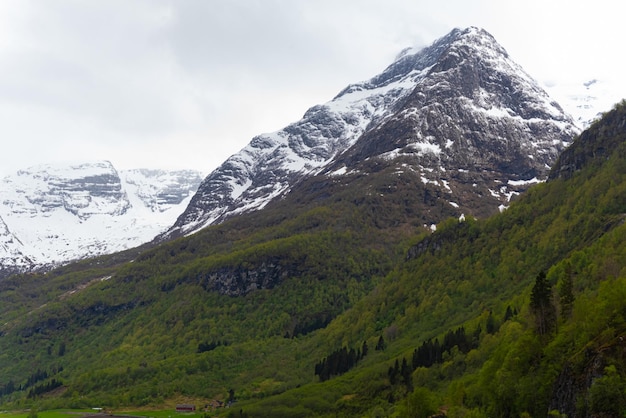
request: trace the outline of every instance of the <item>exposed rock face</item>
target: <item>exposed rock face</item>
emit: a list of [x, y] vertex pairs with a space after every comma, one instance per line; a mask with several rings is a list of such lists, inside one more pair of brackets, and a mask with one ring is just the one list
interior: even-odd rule
[[[512, 196], [526, 189], [528, 185], [545, 179], [550, 167], [564, 148], [569, 144], [578, 131], [570, 117], [516, 64], [488, 33], [478, 29], [471, 28], [463, 31], [454, 31], [431, 47], [404, 59], [418, 63], [425, 75], [393, 116], [364, 134], [355, 145], [330, 166], [328, 171], [343, 169], [347, 172], [361, 169], [362, 162], [373, 157], [381, 158], [401, 168], [418, 172], [425, 184], [438, 185], [451, 204], [459, 209], [459, 215], [464, 213], [480, 217], [491, 215], [498, 206], [506, 206]], [[400, 62], [395, 65], [401, 68], [411, 67]]]
[[277, 260], [266, 260], [260, 264], [257, 268], [226, 267], [218, 270], [202, 274], [198, 279], [199, 283], [208, 291], [214, 291], [225, 295], [234, 296], [240, 296], [259, 289], [271, 289], [281, 282], [295, 270], [283, 265]]
[[23, 244], [11, 231], [0, 216], [0, 254], [2, 254], [0, 261], [1, 265], [0, 272], [7, 274], [17, 273], [25, 266], [33, 265], [33, 261], [26, 255], [26, 251]]
[[407, 95], [410, 89], [398, 82], [398, 85], [370, 89], [364, 94], [358, 90], [344, 93], [326, 105], [313, 107], [306, 112], [303, 119], [275, 133], [260, 135], [254, 138], [247, 147], [229, 158], [203, 181], [187, 209], [164, 238], [190, 233], [210, 224], [218, 223], [232, 215], [262, 208], [271, 201], [287, 192], [294, 183], [326, 166], [340, 153], [352, 145], [374, 120], [382, 119], [389, 114], [389, 109], [395, 102], [398, 96]]
[[201, 177], [199, 173], [190, 171], [170, 172], [150, 170], [134, 170], [118, 172], [109, 162], [94, 162], [71, 165], [45, 165], [24, 170], [0, 180], [0, 274], [26, 270], [47, 265], [53, 265], [87, 257], [104, 254], [134, 247], [149, 241], [168, 227], [182, 211], [199, 184]]
[[[595, 380], [601, 378], [605, 373], [604, 369], [607, 365], [606, 359], [603, 353], [587, 350], [585, 353], [585, 365], [576, 367], [570, 365], [566, 365], [557, 378], [554, 384], [549, 406], [549, 410], [555, 410], [564, 415], [569, 417], [590, 418], [609, 415], [599, 415], [591, 411], [589, 391]], [[610, 350], [614, 350], [623, 352], [624, 348], [623, 342], [616, 347], [610, 347]]]
[[196, 191], [202, 179], [199, 172], [192, 170], [185, 170], [171, 171], [151, 169], [133, 169], [120, 171], [120, 178], [128, 196], [131, 197], [136, 196], [144, 206], [156, 213], [162, 213], [170, 211], [175, 207], [179, 210], [179, 205], [189, 199]]
[[[334, 182], [348, 181], [353, 173], [366, 171], [366, 165], [376, 160], [387, 166], [397, 166], [400, 174], [410, 172], [421, 177], [423, 184], [438, 189], [436, 193], [460, 214], [485, 216], [494, 212], [531, 183], [545, 179], [550, 165], [578, 131], [572, 120], [508, 55], [486, 31], [475, 28], [456, 30], [420, 51], [407, 50], [381, 74], [365, 82], [349, 86], [330, 102], [310, 109], [301, 120], [277, 132], [255, 137], [246, 148], [231, 157], [204, 180], [184, 213], [162, 239], [188, 234], [237, 214], [262, 208], [273, 200], [285, 195], [303, 178], [317, 175], [332, 177]], [[429, 219], [433, 223], [442, 219], [434, 212]]]
[[569, 178], [573, 176], [575, 172], [595, 163], [600, 163], [605, 160], [619, 147], [626, 142], [626, 106], [616, 106], [603, 117], [601, 125], [593, 125], [582, 133], [572, 145], [562, 153], [554, 165], [549, 177], [550, 179], [563, 178]]

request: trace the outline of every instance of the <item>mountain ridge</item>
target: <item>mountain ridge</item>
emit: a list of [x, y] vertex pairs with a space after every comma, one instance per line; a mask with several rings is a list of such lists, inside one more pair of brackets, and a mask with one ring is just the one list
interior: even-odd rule
[[[443, 173], [438, 164], [441, 155], [454, 151], [457, 158], [488, 153], [491, 159], [478, 169], [494, 171], [494, 175], [487, 179], [480, 173], [473, 177], [480, 183], [491, 183], [472, 193], [473, 180], [468, 175], [460, 195], [494, 195], [487, 209], [459, 202], [459, 215], [465, 211], [468, 215], [483, 216], [506, 205], [511, 195], [524, 190], [524, 182], [543, 180], [551, 163], [579, 130], [571, 119], [520, 66], [515, 63], [489, 33], [477, 27], [454, 30], [431, 45], [416, 52], [407, 51], [381, 73], [367, 81], [349, 85], [327, 103], [310, 108], [300, 120], [276, 132], [257, 136], [239, 152], [232, 156], [205, 178], [189, 205], [170, 230], [159, 238], [164, 239], [188, 234], [241, 213], [265, 207], [268, 203], [285, 195], [301, 178], [323, 173], [334, 173], [336, 181], [341, 176], [342, 164], [360, 162], [397, 149], [401, 155], [386, 155], [388, 161], [413, 155], [430, 161], [418, 169], [427, 182], [437, 184], [442, 194], [450, 188], [436, 176]], [[457, 161], [446, 169], [469, 170], [474, 161], [461, 164]], [[516, 167], [496, 167], [511, 157], [515, 158]], [[447, 131], [435, 132], [437, 125], [451, 125]], [[498, 156], [493, 147], [501, 147], [497, 151], [510, 150], [509, 154]], [[399, 140], [409, 141], [402, 147], [390, 148]], [[436, 112], [438, 117], [429, 119], [429, 110]], [[486, 118], [495, 128], [489, 128], [483, 122]], [[500, 193], [499, 181], [506, 190]], [[480, 133], [486, 129], [492, 129], [486, 134]], [[466, 200], [480, 201], [470, 196]], [[455, 143], [458, 149], [450, 150]]]

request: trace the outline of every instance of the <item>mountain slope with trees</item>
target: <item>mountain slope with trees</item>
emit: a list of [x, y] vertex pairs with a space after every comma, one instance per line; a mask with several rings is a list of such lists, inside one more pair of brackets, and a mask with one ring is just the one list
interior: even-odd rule
[[[205, 405], [213, 399], [236, 399], [234, 406], [214, 413], [250, 416], [427, 416], [443, 411], [449, 416], [545, 416], [552, 414], [574, 416], [617, 416], [625, 410], [626, 364], [623, 354], [626, 331], [626, 225], [626, 144], [623, 140], [626, 106], [623, 102], [577, 139], [569, 152], [585, 163], [527, 191], [504, 212], [485, 220], [445, 220], [432, 235], [411, 220], [409, 193], [388, 193], [384, 198], [370, 195], [367, 188], [340, 188], [331, 194], [295, 193], [261, 211], [239, 217], [192, 235], [140, 253], [99, 258], [42, 275], [17, 277], [0, 281], [0, 400], [8, 408], [36, 405], [40, 408], [105, 406], [109, 408], [152, 406], [163, 408], [183, 400]], [[382, 172], [369, 181], [390, 182], [394, 174]], [[599, 159], [591, 144], [611, 144]]]

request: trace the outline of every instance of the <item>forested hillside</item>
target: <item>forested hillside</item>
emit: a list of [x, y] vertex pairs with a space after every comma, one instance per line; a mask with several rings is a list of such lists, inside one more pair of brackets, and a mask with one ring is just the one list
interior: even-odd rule
[[348, 187], [333, 184], [331, 179], [311, 178], [297, 186], [297, 191], [259, 211], [151, 249], [92, 260], [43, 275], [16, 276], [0, 282], [0, 402], [4, 408], [106, 407], [112, 409], [145, 407], [170, 408], [179, 401], [207, 405], [214, 399], [235, 403], [208, 413], [226, 416], [317, 416], [426, 417], [438, 414], [456, 417], [622, 416], [626, 410], [626, 235], [626, 103], [622, 103], [582, 134], [562, 156], [548, 182], [532, 187], [501, 214], [482, 220], [450, 218], [431, 233], [412, 209], [424, 203], [424, 196], [413, 192], [421, 181], [417, 175], [399, 175], [392, 167], [358, 178]]

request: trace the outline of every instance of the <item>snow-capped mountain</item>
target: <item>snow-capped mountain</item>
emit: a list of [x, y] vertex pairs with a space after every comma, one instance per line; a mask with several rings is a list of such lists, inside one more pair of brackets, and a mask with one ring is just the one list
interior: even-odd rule
[[547, 86], [547, 89], [552, 96], [556, 98], [566, 111], [570, 113], [579, 127], [585, 129], [595, 120], [599, 119], [603, 113], [607, 112], [613, 108], [615, 104], [626, 98], [622, 95], [623, 89], [616, 85], [613, 81], [600, 78], [593, 78], [593, 79], [576, 82], [561, 82]]
[[44, 265], [53, 265], [87, 257], [110, 253], [138, 246], [151, 240], [170, 226], [186, 206], [201, 180], [200, 173], [193, 171], [127, 170], [119, 172], [107, 161], [66, 165], [43, 165], [22, 170], [0, 181], [0, 270], [9, 271], [22, 270]]
[[546, 177], [548, 169], [559, 153], [579, 131], [574, 122], [521, 67], [511, 60], [506, 51], [484, 29], [472, 28], [457, 29], [422, 50], [407, 49], [382, 73], [365, 82], [350, 85], [329, 102], [309, 109], [302, 119], [276, 132], [257, 136], [242, 150], [228, 159], [203, 181], [188, 207], [162, 239], [188, 234], [237, 214], [262, 208], [270, 202], [285, 195], [303, 178], [316, 175], [330, 177], [335, 181], [349, 181], [349, 176], [359, 171], [363, 162], [376, 160], [388, 165], [397, 164], [399, 172], [410, 172], [421, 177], [423, 184], [433, 188], [459, 212], [481, 216], [506, 204], [513, 194]]
[[[506, 207], [511, 197], [526, 189], [529, 185], [545, 179], [551, 165], [579, 131], [574, 122], [521, 67], [511, 60], [506, 51], [485, 31], [473, 28], [462, 31], [457, 30], [438, 41], [432, 46], [393, 64], [390, 68], [408, 66], [428, 66], [428, 75], [421, 80], [409, 96], [404, 99], [394, 115], [367, 132], [348, 150], [326, 169], [328, 173], [339, 172], [347, 174], [361, 168], [363, 161], [373, 157], [386, 160], [403, 172], [411, 172], [420, 177], [423, 184], [434, 186], [439, 193], [439, 199], [456, 208], [458, 217], [467, 214], [482, 217], [492, 214], [495, 208]], [[442, 219], [436, 209], [425, 220], [435, 223]]]

